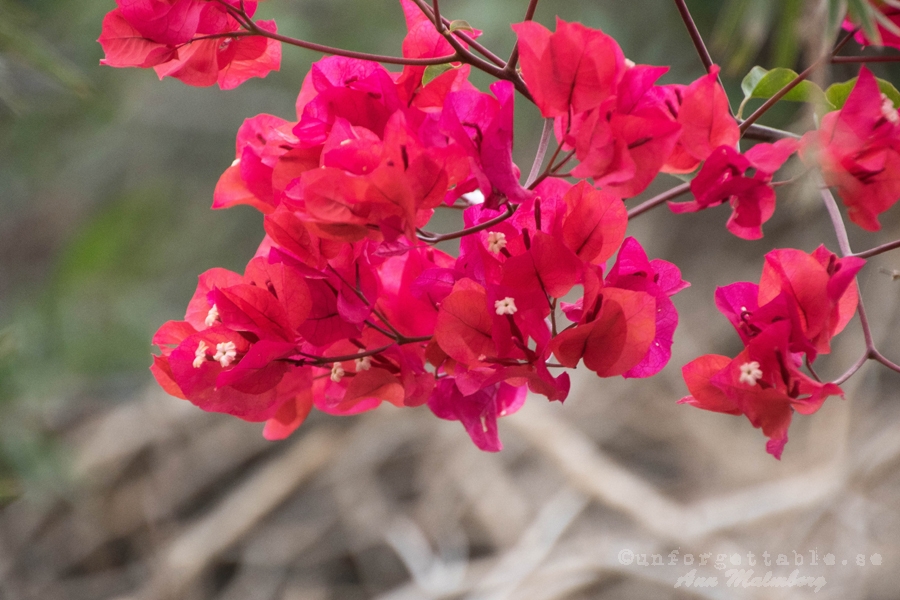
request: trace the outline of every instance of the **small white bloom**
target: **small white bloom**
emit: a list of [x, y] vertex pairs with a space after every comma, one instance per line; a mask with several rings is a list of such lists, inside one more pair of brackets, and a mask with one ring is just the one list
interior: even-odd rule
[[759, 379], [763, 377], [763, 373], [760, 369], [760, 364], [756, 361], [751, 361], [753, 362], [746, 363], [740, 366], [741, 374], [739, 378], [740, 382], [751, 386], [755, 385]]
[[223, 368], [227, 367], [235, 361], [236, 357], [236, 345], [231, 341], [217, 344], [216, 348], [216, 352], [213, 358], [214, 360], [218, 361]]
[[493, 253], [498, 253], [507, 246], [506, 234], [492, 231], [488, 233], [488, 250]]
[[208, 346], [205, 342], [201, 340], [195, 353], [195, 358], [192, 364], [194, 368], [200, 368], [206, 359], [206, 353]]
[[355, 359], [355, 366], [357, 372], [362, 371], [368, 371], [371, 367], [371, 359], [370, 355], [365, 357]]
[[219, 313], [215, 304], [210, 308], [207, 316], [205, 320], [205, 325], [208, 327], [212, 327], [219, 318]]
[[886, 94], [882, 93], [881, 96], [882, 100], [881, 111], [884, 117], [891, 123], [895, 125], [900, 124], [900, 115], [895, 107], [893, 102]]
[[624, 62], [626, 67], [630, 69], [636, 66], [635, 62], [627, 58], [625, 58]]
[[330, 377], [333, 382], [338, 384], [345, 375], [345, 371], [342, 366], [340, 362], [334, 362], [332, 368]]
[[518, 310], [512, 297], [507, 297], [501, 300], [495, 301], [495, 309], [497, 315], [514, 315]]
[[241, 159], [240, 158], [236, 158], [231, 165], [232, 167], [236, 167], [237, 166], [241, 163]]

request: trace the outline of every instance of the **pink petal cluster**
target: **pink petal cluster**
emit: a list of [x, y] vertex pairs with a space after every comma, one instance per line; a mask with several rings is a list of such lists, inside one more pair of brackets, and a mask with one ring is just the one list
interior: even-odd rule
[[830, 339], [845, 327], [855, 312], [858, 299], [855, 276], [865, 263], [862, 259], [854, 257], [840, 259], [820, 245], [811, 255], [796, 249], [774, 250], [768, 254], [759, 285], [748, 282], [740, 282], [718, 289], [716, 293], [716, 305], [733, 325], [744, 343], [746, 349], [733, 359], [717, 355], [704, 355], [683, 367], [684, 378], [691, 394], [680, 401], [707, 410], [745, 416], [768, 437], [767, 451], [779, 459], [788, 438], [787, 432], [794, 411], [809, 415], [819, 409], [827, 396], [844, 394], [837, 385], [815, 381], [800, 370], [804, 357], [811, 364], [819, 354], [830, 352]]
[[[233, 16], [242, 9], [248, 17], [254, 15], [257, 4], [256, 0], [225, 0], [221, 2], [210, 0], [117, 0], [118, 7], [105, 16], [99, 41], [106, 55], [101, 64], [116, 67], [154, 68], [160, 78], [173, 77], [193, 86], [210, 86], [217, 83], [221, 89], [233, 89], [251, 77], [263, 77], [280, 66], [281, 50], [279, 41], [257, 35], [243, 35], [241, 23]], [[275, 21], [259, 21], [255, 24], [265, 31], [276, 32]]]
[[889, 98], [881, 93], [873, 74], [863, 66], [858, 79], [842, 109], [824, 115], [819, 130], [807, 133], [803, 138], [803, 156], [806, 161], [819, 165], [827, 184], [836, 188], [848, 211], [850, 219], [859, 226], [870, 231], [880, 230], [878, 215], [893, 206], [900, 197], [900, 114]]
[[[724, 145], [717, 148], [707, 157], [696, 177], [691, 180], [690, 187], [695, 199], [688, 202], [669, 202], [669, 208], [675, 213], [693, 212], [726, 203], [731, 205], [733, 212], [726, 225], [727, 229], [737, 236], [746, 239], [760, 239], [763, 235], [761, 226], [774, 214], [776, 195], [771, 183], [774, 174], [799, 147], [799, 142], [793, 139], [783, 139], [773, 144], [759, 143], [742, 155], [731, 146]], [[753, 175], [747, 175], [752, 169]]]
[[625, 58], [617, 43], [601, 31], [558, 19], [554, 33], [534, 21], [512, 26], [518, 36], [523, 76], [543, 116], [556, 119], [557, 138], [568, 149], [574, 149], [579, 164], [570, 172], [575, 177], [592, 178], [595, 183], [626, 197], [635, 196], [645, 189], [659, 172], [684, 173], [693, 171], [720, 145], [735, 145], [739, 137], [738, 126], [729, 109], [727, 97], [717, 81], [718, 68], [690, 85], [656, 85], [668, 68], [633, 64]]

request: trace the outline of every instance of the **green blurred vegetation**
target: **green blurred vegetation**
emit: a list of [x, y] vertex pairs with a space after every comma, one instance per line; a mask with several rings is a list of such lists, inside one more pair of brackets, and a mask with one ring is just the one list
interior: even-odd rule
[[[264, 111], [292, 119], [295, 94], [310, 63], [319, 56], [286, 46], [282, 71], [227, 93], [214, 89], [189, 88], [174, 80], [159, 82], [151, 71], [101, 68], [98, 38], [103, 15], [114, 7], [114, 0], [0, 0], [0, 499], [16, 492], [15, 473], [41, 478], [52, 454], [52, 432], [97, 404], [116, 401], [152, 380], [149, 371], [152, 332], [165, 320], [181, 318], [199, 273], [216, 265], [241, 271], [263, 235], [261, 220], [254, 210], [242, 207], [220, 213], [208, 210], [219, 173], [233, 160], [235, 132], [243, 119]], [[795, 67], [803, 50], [799, 42], [802, 0], [696, 0], [688, 3], [717, 60], [729, 67], [727, 84], [737, 107], [740, 79], [752, 65]], [[672, 2], [633, 0], [627, 3], [600, 3], [587, 0], [542, 0], [535, 18], [551, 26], [555, 16], [601, 28], [618, 39], [628, 57], [640, 63], [672, 65], [665, 82], [694, 80], [703, 70]], [[398, 54], [405, 26], [396, 1], [366, 2], [355, 0], [269, 0], [260, 5], [259, 17], [276, 19], [281, 32], [301, 38], [364, 51]], [[504, 56], [515, 41], [508, 24], [520, 19], [527, 1], [447, 0], [441, 7], [450, 18], [464, 19], [485, 32], [481, 41]], [[536, 109], [519, 101], [516, 160], [526, 171], [541, 128]], [[796, 109], [788, 108], [774, 118], [789, 120]], [[478, 74], [472, 78], [483, 88], [490, 80]]]

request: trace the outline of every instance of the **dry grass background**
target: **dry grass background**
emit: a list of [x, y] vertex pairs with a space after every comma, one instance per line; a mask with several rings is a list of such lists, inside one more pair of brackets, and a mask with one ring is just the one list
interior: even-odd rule
[[[793, 598], [813, 594], [812, 589], [728, 588], [725, 573], [710, 566], [719, 554], [757, 555], [786, 553], [792, 565], [754, 569], [786, 577], [794, 568], [794, 550], [805, 557], [798, 574], [826, 579], [816, 598], [897, 598], [900, 527], [900, 407], [897, 402], [898, 376], [870, 364], [846, 385], [847, 400], [831, 399], [817, 415], [796, 419], [781, 463], [764, 453], [764, 437], [743, 419], [707, 413], [674, 403], [684, 392], [678, 367], [701, 352], [734, 351], [735, 337], [706, 301], [717, 281], [758, 276], [761, 259], [756, 247], [736, 244], [720, 231], [722, 215], [695, 217], [689, 233], [665, 225], [671, 217], [661, 214], [634, 224], [634, 231], [658, 254], [678, 261], [695, 287], [678, 302], [683, 319], [672, 366], [648, 381], [601, 380], [581, 372], [565, 405], [531, 397], [522, 411], [499, 421], [505, 449], [496, 455], [477, 451], [459, 424], [435, 419], [426, 408], [401, 410], [389, 407], [345, 420], [316, 414], [289, 440], [274, 444], [261, 439], [259, 425], [205, 413], [152, 387], [114, 408], [78, 409], [61, 402], [58, 414], [46, 416], [68, 452], [73, 483], [53, 492], [30, 490], [0, 511], [0, 597], [7, 599], [123, 599], [312, 600], [369, 598], [400, 600], [449, 598], [541, 600], [595, 598]], [[884, 350], [896, 354], [896, 284], [873, 265], [862, 282]], [[800, 217], [809, 225], [799, 246], [828, 238], [827, 228], [804, 209], [795, 209], [772, 226], [772, 237], [786, 234]], [[719, 577], [716, 587], [675, 589], [678, 578], [688, 572], [683, 555], [714, 555], [696, 574]], [[862, 346], [853, 325], [822, 370], [835, 377]], [[679, 551], [677, 566], [622, 565], [620, 551], [652, 555]], [[823, 564], [827, 553], [835, 554], [836, 565]], [[816, 551], [819, 565], [810, 565], [810, 551]]]

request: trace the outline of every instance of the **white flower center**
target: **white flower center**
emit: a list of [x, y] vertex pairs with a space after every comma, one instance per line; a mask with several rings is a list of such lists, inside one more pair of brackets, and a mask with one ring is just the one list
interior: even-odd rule
[[364, 357], [355, 359], [355, 367], [357, 372], [362, 371], [366, 371], [371, 369], [371, 357], [368, 356]]
[[236, 167], [237, 166], [241, 163], [241, 159], [240, 158], [236, 158], [231, 165], [232, 167]]
[[763, 377], [763, 372], [759, 369], [760, 365], [757, 361], [753, 361], [740, 366], [741, 374], [738, 380], [741, 382], [751, 386], [755, 385], [759, 379]]
[[627, 58], [625, 58], [624, 63], [627, 69], [628, 68], [632, 68], [636, 66], [635, 62]]
[[488, 233], [488, 247], [489, 251], [496, 254], [498, 253], [507, 246], [506, 236], [504, 233], [492, 231]]
[[340, 362], [335, 362], [332, 367], [330, 378], [334, 382], [338, 384], [345, 375], [345, 371], [342, 367]]
[[518, 310], [512, 297], [507, 297], [501, 300], [495, 301], [495, 309], [497, 315], [514, 315]]
[[213, 358], [214, 360], [218, 361], [223, 368], [227, 367], [235, 361], [236, 357], [236, 345], [232, 342], [223, 342], [216, 345], [216, 352]]
[[881, 111], [884, 117], [891, 123], [895, 125], [900, 124], [900, 116], [892, 101], [886, 94], [882, 93], [881, 96], [882, 100]]
[[206, 359], [206, 351], [208, 350], [208, 346], [205, 342], [201, 340], [195, 353], [195, 358], [192, 364], [194, 368], [200, 368]]
[[215, 304], [210, 308], [207, 316], [205, 320], [205, 325], [208, 327], [212, 327], [219, 318], [219, 313]]

